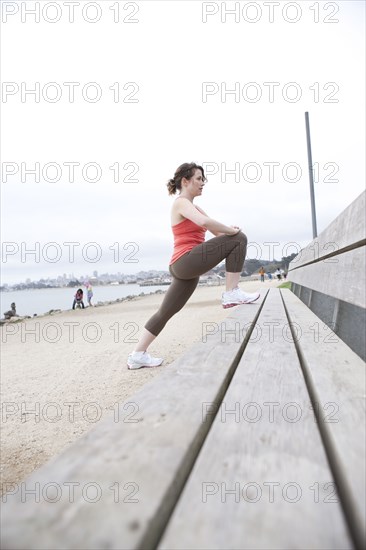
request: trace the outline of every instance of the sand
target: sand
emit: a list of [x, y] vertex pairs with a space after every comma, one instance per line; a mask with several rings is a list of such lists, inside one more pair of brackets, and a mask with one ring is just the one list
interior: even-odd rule
[[[170, 320], [148, 351], [153, 355], [165, 358], [162, 367], [132, 371], [126, 369], [126, 357], [133, 349], [146, 320], [157, 310], [163, 298], [163, 294], [154, 294], [106, 306], [62, 312], [1, 327], [1, 384], [2, 388], [1, 473], [0, 479], [2, 492], [9, 490], [7, 483], [19, 483], [34, 470], [56, 455], [107, 416], [114, 417], [118, 412], [117, 404], [127, 400], [141, 387], [160, 374], [177, 358], [202, 338], [203, 322], [220, 323], [231, 311], [221, 307], [221, 294], [225, 287], [203, 287], [198, 287], [184, 308]], [[241, 288], [249, 292], [278, 285], [278, 281], [254, 282], [239, 283]], [[133, 414], [132, 406], [125, 414]]]

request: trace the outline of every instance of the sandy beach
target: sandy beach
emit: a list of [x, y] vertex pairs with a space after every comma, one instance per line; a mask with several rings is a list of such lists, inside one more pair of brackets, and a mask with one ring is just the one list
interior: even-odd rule
[[[202, 324], [206, 322], [221, 323], [231, 310], [223, 309], [221, 305], [221, 296], [224, 286], [198, 287], [184, 308], [168, 322], [165, 328], [149, 348], [151, 354], [164, 358], [164, 364], [159, 368], [131, 371], [126, 368], [126, 357], [133, 349], [146, 320], [157, 310], [163, 298], [163, 294], [154, 294], [104, 306], [57, 313], [2, 326], [1, 369], [2, 419], [1, 454], [2, 458], [1, 475], [1, 490], [7, 490], [6, 483], [19, 483], [34, 470], [56, 455], [105, 417], [117, 414], [117, 404], [127, 400], [139, 389], [153, 378], [160, 375], [178, 357], [202, 338]], [[242, 289], [249, 292], [279, 285], [278, 281], [239, 283]], [[133, 407], [125, 413], [133, 414]]]

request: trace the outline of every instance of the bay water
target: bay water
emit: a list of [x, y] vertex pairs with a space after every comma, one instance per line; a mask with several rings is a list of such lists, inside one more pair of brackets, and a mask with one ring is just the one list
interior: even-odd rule
[[[0, 317], [3, 318], [3, 313], [11, 309], [10, 303], [15, 302], [16, 306], [16, 311], [19, 316], [32, 316], [35, 314], [40, 315], [46, 313], [52, 309], [68, 310], [72, 308], [73, 301], [77, 288], [73, 288], [28, 289], [13, 291], [0, 291]], [[102, 285], [93, 287], [93, 293], [92, 304], [94, 305], [98, 302], [112, 301], [131, 295], [136, 296], [142, 293], [149, 294], [159, 290], [167, 291], [169, 285], [146, 286], [141, 287], [137, 284], [125, 284], [123, 285]], [[84, 304], [87, 308], [87, 293], [85, 287], [81, 287], [84, 292]]]

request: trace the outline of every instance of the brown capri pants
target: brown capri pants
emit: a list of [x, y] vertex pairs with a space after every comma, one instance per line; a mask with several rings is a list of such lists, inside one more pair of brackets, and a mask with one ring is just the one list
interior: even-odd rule
[[204, 274], [220, 263], [222, 260], [226, 259], [226, 272], [238, 273], [242, 271], [247, 249], [247, 238], [245, 234], [240, 232], [233, 236], [225, 235], [215, 237], [201, 244], [196, 246], [169, 266], [169, 270], [173, 278], [168, 290], [158, 311], [145, 323], [145, 328], [155, 336], [159, 334], [169, 319], [179, 311], [186, 303], [195, 290], [199, 281], [199, 276]]

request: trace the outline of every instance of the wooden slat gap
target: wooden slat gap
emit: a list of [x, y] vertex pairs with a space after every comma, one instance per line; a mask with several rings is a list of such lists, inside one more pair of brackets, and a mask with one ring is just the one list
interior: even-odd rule
[[[203, 446], [216, 417], [219, 412], [220, 408], [242, 356], [249, 341], [255, 326], [266, 301], [270, 289], [268, 289], [253, 321], [250, 328], [247, 332], [233, 361], [226, 377], [224, 380], [218, 393], [216, 403], [218, 405], [214, 414], [210, 414], [201, 427], [201, 431], [196, 437], [201, 440], [200, 446], [197, 445], [196, 451], [187, 468], [187, 473], [181, 483], [178, 491], [176, 492], [177, 496], [168, 513], [164, 513], [164, 517], [160, 522], [160, 524], [155, 526], [154, 533], [148, 530], [141, 542], [141, 548], [147, 548], [152, 550], [156, 550], [162, 538], [182, 492], [190, 476], [192, 470]], [[160, 512], [159, 509], [156, 514], [159, 518]], [[186, 459], [182, 460], [185, 464]], [[171, 486], [168, 490], [170, 493]]]
[[296, 270], [325, 260], [342, 254], [361, 247], [366, 245], [366, 239], [362, 239], [354, 243], [346, 246], [342, 248], [310, 261], [295, 267], [294, 267], [287, 272], [290, 273]]
[[354, 519], [353, 502], [350, 496], [346, 481], [343, 478], [342, 472], [336, 458], [336, 453], [330, 436], [328, 432], [327, 425], [321, 415], [320, 407], [317, 407], [317, 403], [316, 390], [308, 368], [306, 359], [302, 351], [297, 335], [293, 329], [290, 316], [281, 290], [280, 289], [281, 297], [294, 343], [303, 375], [305, 383], [313, 409], [320, 435], [331, 472], [336, 485], [340, 503], [350, 535], [356, 550], [364, 550], [363, 536], [359, 531]]

